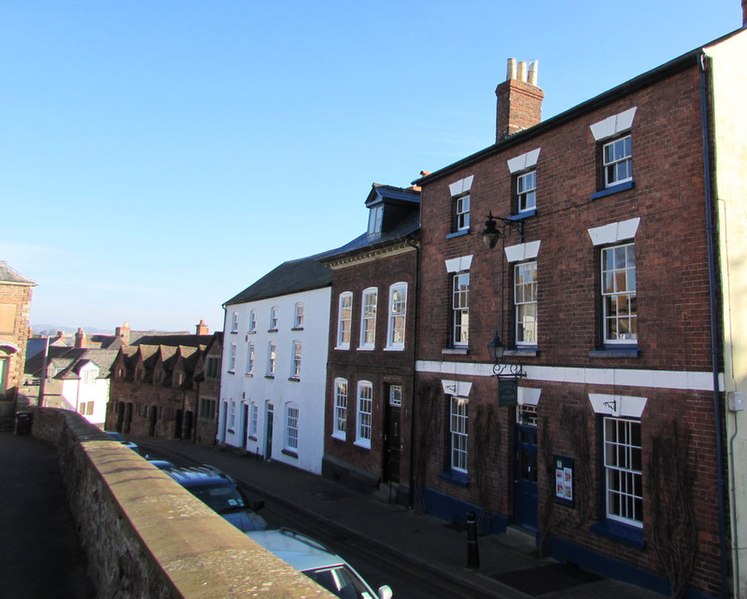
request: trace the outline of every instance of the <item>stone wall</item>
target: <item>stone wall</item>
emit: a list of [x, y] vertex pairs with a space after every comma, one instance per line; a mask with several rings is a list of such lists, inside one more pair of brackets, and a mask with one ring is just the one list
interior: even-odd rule
[[77, 528], [88, 557], [89, 572], [99, 596], [125, 598], [214, 597], [253, 596], [259, 593], [268, 598], [305, 597], [332, 597], [329, 593], [279, 559], [266, 551], [203, 504], [169, 477], [125, 446], [113, 440], [73, 411], [35, 407], [32, 434], [56, 445], [72, 511], [76, 519]]

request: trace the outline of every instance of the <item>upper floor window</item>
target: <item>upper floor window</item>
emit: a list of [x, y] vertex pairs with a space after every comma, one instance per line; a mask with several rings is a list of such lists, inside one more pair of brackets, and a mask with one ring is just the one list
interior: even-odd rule
[[268, 344], [266, 376], [271, 377], [275, 377], [276, 367], [276, 350], [277, 350], [275, 341], [270, 341]]
[[339, 349], [348, 349], [350, 345], [352, 314], [352, 306], [353, 296], [352, 292], [344, 292], [339, 295], [338, 317], [337, 340], [336, 347]]
[[387, 343], [387, 348], [400, 349], [404, 349], [405, 337], [407, 299], [407, 283], [402, 282], [394, 284], [390, 287], [389, 300], [389, 313]]
[[360, 381], [358, 385], [357, 420], [356, 435], [356, 444], [365, 447], [370, 448], [372, 435], [372, 423], [373, 397], [372, 384], [367, 381]]
[[643, 505], [641, 426], [639, 421], [609, 417], [604, 417], [603, 422], [603, 458], [605, 477], [605, 502], [607, 518], [637, 527], [642, 527]]
[[255, 347], [254, 343], [248, 343], [247, 346], [246, 372], [246, 374], [252, 374], [254, 370], [255, 358]]
[[630, 134], [602, 145], [602, 157], [604, 180], [604, 186], [607, 188], [632, 180], [633, 176], [632, 171], [633, 166], [632, 161], [632, 138]]
[[462, 231], [469, 230], [470, 224], [470, 195], [466, 194], [454, 199], [454, 227], [455, 231]]
[[384, 208], [384, 204], [379, 204], [371, 207], [369, 210], [368, 235], [372, 236], [381, 235], [382, 227]]
[[521, 174], [516, 177], [516, 200], [517, 210], [519, 213], [531, 211], [536, 209], [536, 171], [533, 170], [528, 172]]
[[293, 403], [288, 403], [286, 406], [286, 423], [285, 444], [285, 448], [292, 451], [296, 451], [298, 448], [299, 434], [299, 407]]
[[370, 288], [363, 291], [362, 297], [361, 318], [360, 348], [370, 349], [375, 346], [376, 318], [377, 314], [377, 303], [378, 293], [376, 288]]
[[601, 253], [601, 275], [602, 287], [604, 343], [635, 343], [637, 339], [636, 271], [634, 243], [602, 248]]
[[277, 306], [272, 306], [270, 309], [270, 323], [269, 330], [278, 330], [278, 310]]
[[304, 325], [304, 304], [301, 302], [297, 302], [294, 307], [294, 315], [293, 328], [302, 328]]
[[214, 356], [209, 356], [206, 361], [206, 378], [209, 380], [214, 380], [218, 378], [219, 374], [219, 368], [220, 362], [218, 357]]
[[334, 400], [333, 429], [332, 436], [343, 440], [346, 438], [347, 418], [348, 394], [348, 380], [337, 377], [334, 384]]
[[236, 367], [236, 361], [237, 347], [235, 343], [230, 345], [229, 353], [229, 358], [228, 371], [234, 374]]
[[256, 332], [257, 325], [256, 310], [252, 309], [249, 314], [249, 332], [252, 333]]
[[93, 384], [96, 382], [98, 375], [98, 369], [86, 369], [81, 374], [82, 384]]
[[450, 397], [449, 425], [450, 439], [450, 466], [452, 470], [466, 474], [468, 470], [468, 399], [460, 397]]
[[216, 400], [209, 398], [200, 398], [199, 403], [199, 410], [198, 414], [200, 418], [210, 419], [214, 419], [215, 417]]
[[301, 371], [302, 349], [302, 344], [300, 340], [294, 340], [292, 346], [291, 369], [290, 377], [296, 379], [300, 378]]
[[233, 312], [232, 314], [231, 333], [236, 333], [238, 332], [239, 324], [239, 316], [238, 312]]
[[537, 345], [537, 262], [517, 263], [514, 267], [514, 295], [515, 317], [515, 339], [517, 345]]
[[173, 385], [179, 387], [177, 386], [181, 386], [184, 380], [184, 376], [182, 372], [178, 372], [174, 374], [174, 376]]
[[469, 272], [461, 272], [453, 275], [452, 282], [452, 340], [454, 346], [467, 346], [469, 341], [469, 296], [470, 276]]

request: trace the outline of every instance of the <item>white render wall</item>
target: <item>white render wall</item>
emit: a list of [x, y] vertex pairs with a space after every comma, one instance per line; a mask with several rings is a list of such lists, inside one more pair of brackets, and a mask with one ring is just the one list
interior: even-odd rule
[[90, 364], [81, 369], [80, 378], [76, 379], [63, 379], [61, 386], [61, 399], [65, 408], [74, 411], [79, 411], [79, 406], [85, 402], [94, 402], [94, 409], [92, 414], [83, 416], [87, 421], [103, 429], [106, 416], [106, 409], [109, 398], [109, 378], [97, 378], [91, 383], [85, 383], [82, 378], [83, 370], [91, 368], [100, 376], [99, 368]]
[[[246, 449], [250, 453], [284, 462], [314, 473], [320, 474], [323, 455], [325, 393], [331, 287], [319, 289], [246, 303], [226, 306], [218, 430], [217, 435], [218, 441], [234, 447]], [[286, 406], [290, 401], [299, 408], [298, 449], [291, 451], [286, 448]], [[289, 380], [291, 376], [293, 343], [296, 339], [302, 342], [301, 374], [299, 380]], [[275, 378], [267, 378], [268, 346], [271, 340], [275, 341], [277, 349]], [[304, 306], [304, 324], [301, 330], [293, 330], [295, 307], [300, 301]], [[267, 407], [271, 401], [273, 408], [273, 427], [271, 445], [268, 456]], [[255, 357], [253, 373], [246, 373], [248, 346], [249, 342], [255, 345]], [[251, 434], [251, 405], [256, 403], [258, 418], [256, 434]], [[273, 306], [277, 308], [278, 320], [277, 331], [270, 331], [270, 313]], [[257, 322], [255, 333], [249, 333], [249, 319], [251, 310], [255, 310]], [[236, 363], [234, 373], [230, 372], [232, 344], [236, 346]], [[235, 311], [238, 315], [238, 331], [232, 332]], [[245, 413], [247, 421], [244, 427]]]

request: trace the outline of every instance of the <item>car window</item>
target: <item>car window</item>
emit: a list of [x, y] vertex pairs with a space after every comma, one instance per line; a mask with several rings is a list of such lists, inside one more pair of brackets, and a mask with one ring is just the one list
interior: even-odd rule
[[334, 567], [309, 570], [304, 571], [304, 573], [326, 589], [342, 599], [377, 599], [359, 578], [349, 569], [343, 565]]
[[236, 487], [227, 486], [202, 487], [189, 489], [194, 495], [205, 503], [216, 512], [221, 513], [238, 509], [244, 509], [247, 507], [243, 497]]

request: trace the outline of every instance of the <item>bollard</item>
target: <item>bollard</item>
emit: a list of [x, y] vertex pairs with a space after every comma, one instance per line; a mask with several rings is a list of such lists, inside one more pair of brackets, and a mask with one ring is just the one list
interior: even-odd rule
[[479, 568], [479, 551], [477, 535], [477, 529], [476, 516], [474, 512], [468, 512], [466, 516], [467, 536], [467, 569], [475, 569]]

